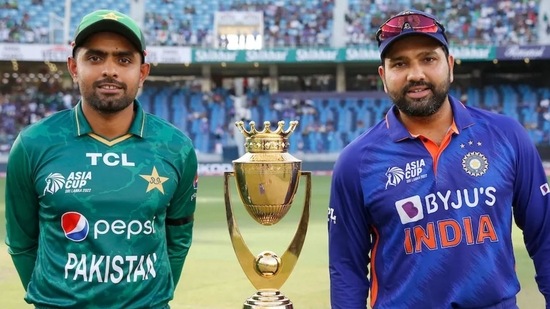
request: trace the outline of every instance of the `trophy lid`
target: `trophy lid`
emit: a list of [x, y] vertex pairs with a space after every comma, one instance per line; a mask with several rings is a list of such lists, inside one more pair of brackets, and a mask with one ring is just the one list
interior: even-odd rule
[[270, 121], [264, 121], [264, 128], [260, 131], [257, 130], [254, 121], [249, 122], [250, 130], [245, 130], [243, 121], [237, 121], [235, 124], [241, 133], [246, 137], [245, 148], [247, 152], [254, 153], [279, 152], [287, 152], [289, 143], [288, 141], [288, 137], [295, 129], [298, 124], [298, 121], [290, 121], [288, 130], [283, 129], [285, 122], [279, 120], [277, 129], [272, 131], [270, 125]]

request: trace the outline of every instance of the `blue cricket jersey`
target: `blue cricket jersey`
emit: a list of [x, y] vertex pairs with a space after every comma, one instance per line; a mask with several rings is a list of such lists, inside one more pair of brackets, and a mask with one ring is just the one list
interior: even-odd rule
[[333, 308], [352, 309], [364, 309], [370, 289], [370, 304], [374, 309], [428, 308], [516, 308], [516, 295], [521, 288], [516, 275], [511, 232], [513, 221], [522, 229], [526, 248], [534, 263], [537, 275], [536, 280], [549, 308], [550, 290], [550, 191], [539, 154], [521, 125], [512, 118], [465, 105], [449, 96], [454, 116], [453, 132], [449, 142], [438, 154], [428, 149], [420, 137], [413, 137], [396, 117], [397, 110], [394, 106], [382, 121], [348, 145], [342, 152], [334, 167], [331, 189], [328, 224], [331, 303]]

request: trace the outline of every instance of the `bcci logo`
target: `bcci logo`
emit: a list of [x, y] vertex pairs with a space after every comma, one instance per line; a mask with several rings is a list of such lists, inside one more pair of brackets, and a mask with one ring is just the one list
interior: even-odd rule
[[484, 175], [488, 169], [488, 162], [486, 157], [482, 153], [478, 152], [469, 152], [463, 157], [462, 162], [462, 166], [465, 172], [472, 176], [477, 177]]
[[87, 237], [89, 230], [89, 225], [88, 221], [82, 214], [75, 212], [67, 212], [62, 215], [61, 220], [61, 225], [63, 230], [66, 237], [72, 241], [79, 242], [83, 240]]
[[46, 177], [45, 182], [46, 180], [46, 185], [43, 194], [45, 197], [46, 193], [53, 194], [59, 190], [64, 187], [66, 181], [64, 176], [59, 173], [51, 173]]

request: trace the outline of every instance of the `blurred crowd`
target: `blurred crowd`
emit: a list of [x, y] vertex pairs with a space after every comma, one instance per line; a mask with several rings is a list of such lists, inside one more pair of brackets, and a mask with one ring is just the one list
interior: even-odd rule
[[[48, 43], [49, 35], [49, 29], [47, 24], [44, 24], [33, 22], [33, 17], [22, 8], [19, 1], [9, 0], [0, 0], [0, 42], [19, 43]], [[43, 0], [32, 0], [30, 5], [37, 6], [43, 6]]]
[[[264, 24], [264, 46], [272, 48], [276, 47], [321, 46], [329, 46], [330, 42], [334, 0], [293, 1], [289, 2], [279, 1], [263, 1], [239, 1], [220, 3], [217, 11], [263, 12]], [[225, 36], [214, 37], [214, 14], [211, 10], [201, 12], [198, 8], [186, 4], [179, 13], [147, 12], [145, 20], [145, 29], [147, 40], [153, 45], [193, 46], [206, 47], [218, 46], [223, 48], [227, 44]], [[202, 21], [195, 25], [193, 21]]]
[[0, 154], [8, 152], [14, 140], [19, 132], [25, 127], [57, 111], [72, 107], [75, 102], [75, 98], [77, 92], [63, 88], [58, 79], [53, 77], [40, 83], [31, 81], [19, 80], [8, 85], [4, 84], [0, 89]]
[[[165, 46], [189, 46], [204, 47], [225, 46], [226, 37], [214, 37], [214, 11], [261, 11], [264, 16], [264, 45], [270, 48], [279, 47], [330, 47], [334, 28], [335, 0], [237, 0], [202, 2], [198, 1], [152, 0], [146, 2], [144, 25], [146, 36], [150, 45]], [[431, 12], [444, 22], [450, 33], [452, 42], [457, 45], [488, 44], [496, 45], [519, 44], [535, 44], [539, 42], [538, 28], [542, 27], [550, 35], [550, 22], [547, 14], [540, 13], [541, 0], [474, 0], [468, 1], [454, 0], [348, 0], [348, 8], [337, 12], [345, 15], [343, 29], [346, 35], [347, 46], [372, 44], [377, 27], [388, 16], [406, 8], [416, 8]], [[42, 0], [21, 1], [7, 0], [0, 0], [0, 42], [31, 43], [48, 43], [50, 29], [45, 19], [36, 18], [31, 14], [45, 14], [48, 9]], [[29, 6], [34, 6], [35, 10], [28, 10]], [[78, 6], [80, 2], [74, 2], [73, 6]]]
[[[473, 0], [469, 1], [455, 0], [411, 0], [413, 7], [432, 14], [442, 21], [450, 34], [449, 38], [452, 44], [466, 46], [475, 44], [484, 45], [537, 44], [539, 40], [538, 33], [540, 0]], [[350, 0], [350, 9], [345, 18], [347, 26], [347, 45], [361, 45], [375, 42], [373, 34], [379, 25], [384, 22], [386, 18], [408, 7], [407, 1], [397, 1], [375, 0], [371, 1], [357, 0]]]

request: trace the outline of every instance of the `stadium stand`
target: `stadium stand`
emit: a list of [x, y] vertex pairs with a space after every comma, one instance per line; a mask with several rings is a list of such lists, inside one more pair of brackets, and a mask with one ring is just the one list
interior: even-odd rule
[[[271, 47], [290, 46], [328, 46], [332, 29], [332, 10], [333, 0], [294, 1], [290, 0], [272, 1], [245, 1], [231, 0], [225, 1], [213, 0], [209, 1], [195, 0], [188, 1], [180, 0], [146, 0], [146, 14], [144, 22], [146, 37], [150, 45], [174, 46], [192, 46], [213, 47], [213, 31], [214, 11], [263, 11], [265, 16], [265, 31], [267, 46]], [[48, 32], [51, 23], [64, 19], [64, 1], [40, 0], [22, 0], [20, 1], [5, 1], [0, 6], [0, 42], [35, 43], [62, 43], [60, 31]], [[73, 1], [70, 25], [71, 32], [85, 14], [91, 10], [108, 7], [128, 14], [129, 7], [127, 1], [116, 1], [108, 0], [100, 4], [84, 1]]]
[[371, 35], [383, 20], [384, 16], [392, 15], [413, 5], [417, 8], [431, 13], [445, 21], [449, 32], [454, 34], [451, 38], [452, 43], [456, 45], [486, 44], [497, 45], [522, 44], [531, 44], [539, 42], [538, 33], [539, 1], [488, 1], [484, 0], [462, 1], [373, 1], [349, 0], [350, 11], [346, 16], [348, 39], [348, 44], [367, 44], [372, 42]]
[[[331, 97], [331, 93], [302, 93], [298, 98], [282, 97], [264, 92], [248, 95], [247, 106], [249, 113], [249, 119], [261, 123], [264, 119], [275, 123], [280, 120], [299, 120], [300, 124], [297, 132], [290, 137], [291, 147], [290, 151], [300, 153], [332, 153], [337, 152], [359, 134], [383, 117], [392, 103], [382, 93], [376, 92], [355, 93], [353, 97], [341, 98], [342, 94]], [[194, 141], [199, 152], [206, 153], [215, 153], [220, 151], [220, 145], [231, 144], [233, 137], [232, 128], [236, 113], [233, 98], [230, 91], [223, 89], [217, 89], [210, 93], [193, 91], [180, 85], [170, 85], [148, 82], [139, 98], [145, 109], [166, 119], [188, 134]], [[538, 144], [550, 145], [550, 88], [521, 84], [495, 84], [480, 88], [472, 87], [463, 90], [457, 86], [452, 89], [450, 94], [463, 99], [467, 96], [467, 104], [491, 110], [517, 118], [529, 132], [534, 141]], [[10, 94], [0, 96], [0, 151], [8, 151], [18, 131], [28, 125], [57, 110], [71, 107], [72, 97], [78, 95], [73, 91], [61, 90], [56, 87], [45, 89], [23, 86], [19, 90], [13, 89]]]
[[[330, 37], [332, 22], [332, 0], [295, 1], [287, 0], [274, 2], [260, 1], [214, 1], [206, 2], [198, 0], [186, 1], [172, 1], [154, 0], [147, 3], [148, 9], [146, 15], [146, 31], [149, 41], [159, 45], [178, 45], [212, 47], [214, 38], [212, 26], [214, 21], [213, 11], [259, 11], [264, 12], [264, 29], [266, 46], [271, 48], [285, 46], [328, 46]], [[180, 14], [173, 14], [179, 10]]]
[[[333, 30], [333, 11], [335, 0], [259, 0], [253, 1], [231, 0], [150, 0], [145, 2], [145, 11], [144, 28], [149, 45], [188, 46], [212, 47], [218, 38], [213, 38], [214, 11], [262, 11], [264, 15], [265, 47], [330, 46]], [[455, 45], [488, 44], [496, 45], [519, 44], [531, 44], [539, 42], [539, 24], [550, 33], [550, 22], [547, 15], [540, 16], [539, 7], [545, 1], [535, 0], [528, 1], [494, 0], [451, 1], [439, 0], [428, 1], [418, 0], [347, 0], [345, 32], [347, 45], [359, 45], [372, 43], [372, 34], [384, 17], [410, 7], [414, 7], [431, 12], [445, 21], [448, 26], [448, 31], [454, 34], [452, 40]], [[63, 19], [65, 8], [65, 1], [47, 0], [2, 0], [0, 4], [0, 42], [35, 43], [62, 43], [62, 30], [59, 25]], [[91, 10], [107, 7], [129, 14], [128, 1], [105, 0], [101, 4], [88, 1], [72, 1], [70, 24], [70, 34], [85, 13]]]

